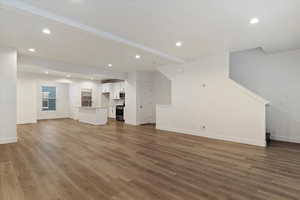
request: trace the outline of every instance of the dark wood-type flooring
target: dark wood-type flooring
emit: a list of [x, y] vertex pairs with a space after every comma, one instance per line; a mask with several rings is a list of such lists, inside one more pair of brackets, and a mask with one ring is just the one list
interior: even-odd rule
[[100, 127], [83, 124], [69, 119], [40, 121], [36, 124], [18, 126], [19, 143], [15, 144], [0, 145], [0, 200], [160, 200], [191, 200], [212, 199], [261, 200], [265, 199], [276, 200], [293, 200], [300, 199], [300, 145], [280, 142], [273, 142], [270, 148], [264, 148], [210, 139], [199, 137], [156, 130], [150, 126], [129, 126], [110, 120], [109, 125]]

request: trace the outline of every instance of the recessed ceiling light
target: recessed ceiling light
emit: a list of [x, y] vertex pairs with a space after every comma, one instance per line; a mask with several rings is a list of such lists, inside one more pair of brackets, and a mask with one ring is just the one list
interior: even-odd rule
[[51, 32], [48, 28], [44, 28], [43, 31], [44, 34], [46, 34], [50, 35], [51, 33]]
[[31, 49], [29, 49], [27, 50], [31, 52], [35, 52], [37, 51], [33, 48], [29, 48]]
[[113, 65], [112, 64], [108, 64], [108, 67], [112, 67]]
[[178, 41], [177, 43], [176, 41], [176, 46], [179, 47], [183, 46], [182, 45], [182, 42]]
[[70, 75], [66, 75], [67, 78], [70, 78], [72, 76]]
[[135, 57], [136, 59], [140, 59], [141, 57], [142, 56], [137, 54]]
[[47, 71], [45, 71], [45, 74], [49, 74], [49, 72]]
[[250, 20], [250, 24], [255, 24], [259, 23], [259, 19], [258, 18], [254, 18]]

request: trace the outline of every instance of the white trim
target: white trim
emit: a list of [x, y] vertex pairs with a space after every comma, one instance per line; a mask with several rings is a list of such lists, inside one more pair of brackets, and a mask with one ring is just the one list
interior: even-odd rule
[[17, 125], [28, 124], [33, 124], [37, 123], [37, 120], [33, 120], [35, 121], [19, 121], [18, 120]]
[[[53, 116], [45, 117], [41, 117], [37, 119], [37, 121], [42, 120], [49, 120], [54, 119], [52, 120], [59, 119], [65, 119], [70, 118], [69, 114], [68, 116], [62, 116], [56, 117], [58, 116], [51, 117]], [[49, 112], [58, 112], [56, 111], [46, 111]]]
[[0, 144], [4, 144], [15, 143], [19, 140], [18, 139], [17, 137], [12, 137], [14, 138], [5, 138], [1, 139], [0, 137]]
[[289, 138], [285, 136], [271, 136], [271, 140], [281, 141], [295, 143], [300, 143], [300, 138]]
[[161, 127], [157, 126], [156, 129], [174, 132], [179, 133], [187, 134], [192, 135], [204, 137], [214, 139], [228, 141], [233, 142], [246, 144], [264, 147], [266, 147], [266, 141], [264, 140], [257, 140], [246, 138], [241, 138], [233, 137], [211, 133], [206, 132], [206, 134], [201, 133], [200, 131], [190, 130], [179, 129], [166, 127]]
[[137, 126], [140, 125], [134, 122], [126, 121], [126, 119], [124, 123], [127, 125]]

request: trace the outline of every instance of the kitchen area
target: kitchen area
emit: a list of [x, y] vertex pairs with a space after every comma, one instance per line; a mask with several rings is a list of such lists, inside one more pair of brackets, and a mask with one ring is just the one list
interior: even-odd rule
[[18, 124], [36, 123], [40, 120], [57, 119], [64, 119], [68, 118], [92, 125], [106, 125], [110, 119], [132, 125], [151, 124], [156, 123], [156, 108], [170, 103], [170, 92], [162, 92], [162, 87], [165, 87], [164, 91], [169, 91], [170, 83], [158, 73], [148, 72], [131, 73], [127, 76], [119, 79], [113, 78], [78, 78], [74, 76], [66, 78], [56, 75], [31, 73], [19, 73], [18, 76]]
[[18, 73], [17, 92], [18, 90], [17, 97], [18, 108], [17, 117], [17, 124], [25, 124], [36, 123], [40, 120], [59, 119], [72, 119], [80, 122], [98, 126], [107, 124], [109, 119], [117, 120], [123, 122], [125, 119], [124, 115], [125, 101], [125, 81], [120, 79], [110, 79], [92, 78], [88, 79], [80, 78], [76, 78], [74, 74], [72, 77], [65, 78], [58, 75], [41, 74], [35, 73], [24, 72]]
[[112, 79], [108, 79], [110, 80], [106, 80], [102, 81], [101, 103], [101, 107], [106, 107], [108, 110], [108, 118], [117, 120], [118, 121], [125, 121], [124, 115], [125, 103], [125, 84], [124, 80]]
[[95, 89], [88, 85], [80, 88], [80, 94], [81, 100], [80, 104], [77, 108], [77, 119], [81, 122], [90, 124], [95, 125], [104, 125], [108, 123], [108, 119], [112, 119], [123, 122], [125, 121], [124, 115], [125, 101], [125, 83], [123, 80], [115, 79], [110, 79], [106, 80], [102, 80], [100, 85], [99, 83]]

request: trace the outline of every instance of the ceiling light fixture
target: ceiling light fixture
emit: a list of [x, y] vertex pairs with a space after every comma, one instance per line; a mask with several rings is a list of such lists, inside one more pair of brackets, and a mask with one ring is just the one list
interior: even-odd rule
[[35, 52], [37, 51], [33, 48], [29, 48], [31, 49], [29, 49], [27, 50], [31, 52]]
[[44, 28], [43, 31], [44, 34], [50, 35], [51, 33], [51, 32], [48, 28]]
[[255, 24], [259, 23], [259, 19], [258, 18], [254, 18], [250, 20], [250, 24]]
[[70, 75], [66, 75], [67, 78], [70, 78], [72, 76]]
[[137, 59], [140, 59], [141, 57], [142, 56], [138, 54], [134, 57]]
[[49, 72], [47, 71], [45, 71], [45, 74], [49, 74]]
[[183, 46], [182, 45], [182, 42], [178, 41], [177, 43], [176, 41], [176, 46], [179, 47]]
[[92, 77], [89, 79], [94, 80], [94, 78]]
[[108, 67], [112, 67], [113, 65], [112, 64], [108, 64]]

